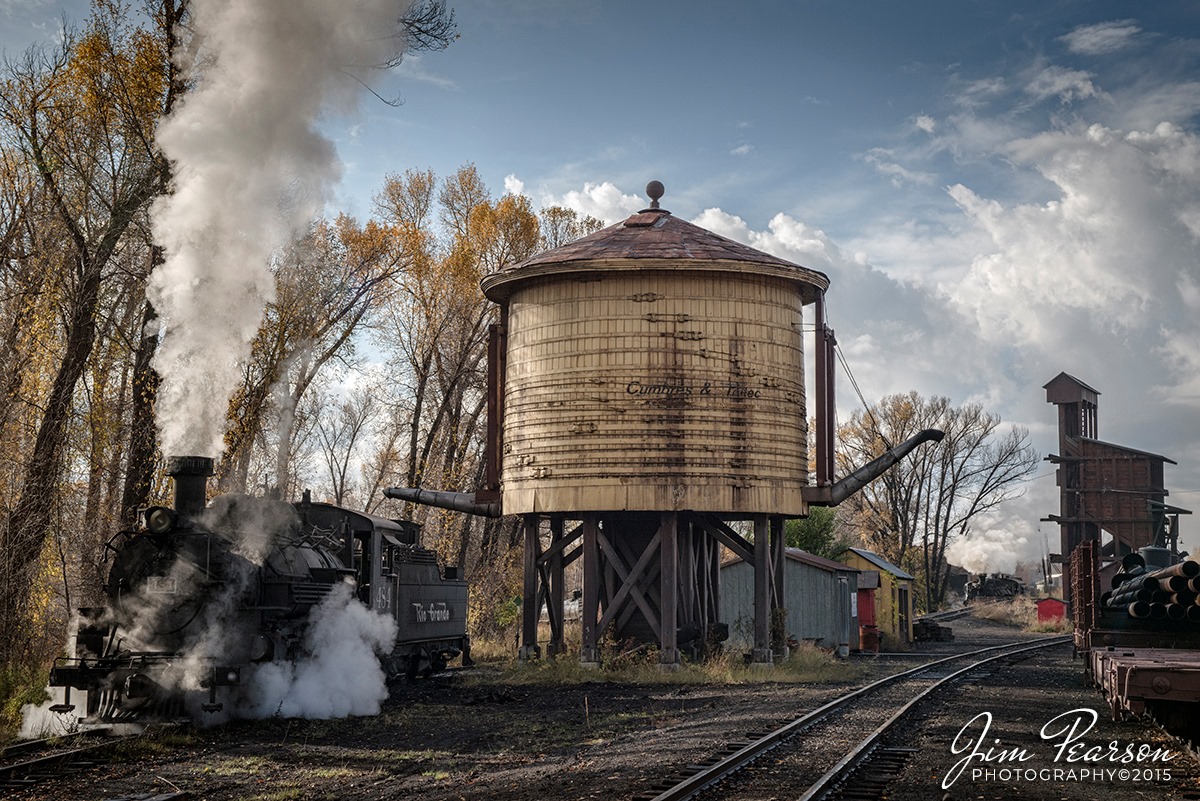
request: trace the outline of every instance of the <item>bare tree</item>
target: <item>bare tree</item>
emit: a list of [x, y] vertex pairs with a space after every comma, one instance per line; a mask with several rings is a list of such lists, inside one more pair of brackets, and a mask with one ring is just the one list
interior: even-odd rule
[[353, 391], [338, 404], [333, 414], [323, 416], [316, 422], [316, 432], [320, 457], [332, 490], [333, 503], [343, 506], [353, 491], [353, 480], [350, 469], [356, 448], [378, 413], [378, 404], [375, 399], [374, 389], [370, 387], [361, 387]]
[[[917, 450], [847, 502], [849, 517], [859, 529], [861, 540], [895, 563], [915, 570], [924, 584], [926, 608], [933, 609], [944, 600], [948, 579], [947, 546], [957, 538], [968, 536], [974, 522], [1006, 501], [1023, 494], [1025, 480], [1036, 470], [1039, 456], [1030, 446], [1026, 429], [1001, 426], [1001, 419], [974, 403], [954, 408], [946, 397], [925, 398], [914, 392], [888, 396], [868, 410], [856, 413], [839, 431], [839, 470], [851, 472], [923, 428], [939, 428], [947, 434], [942, 441]], [[914, 558], [909, 551], [914, 548], [919, 552]]]
[[252, 347], [251, 361], [245, 367], [245, 380], [231, 402], [226, 437], [226, 453], [221, 473], [222, 488], [228, 491], [246, 491], [254, 452], [271, 422], [275, 422], [274, 485], [282, 496], [291, 494], [296, 409], [319, 375], [331, 364], [348, 364], [352, 361], [358, 327], [376, 311], [388, 282], [403, 268], [404, 252], [372, 221], [361, 227], [351, 218], [342, 216], [334, 223], [317, 221], [303, 241], [290, 248], [276, 266], [276, 298], [269, 306]]

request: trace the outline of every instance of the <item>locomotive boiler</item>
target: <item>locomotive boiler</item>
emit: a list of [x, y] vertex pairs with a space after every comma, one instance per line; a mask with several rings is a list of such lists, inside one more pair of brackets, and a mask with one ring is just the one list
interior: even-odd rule
[[58, 659], [51, 673], [51, 687], [64, 687], [64, 698], [53, 711], [78, 713], [82, 720], [98, 722], [139, 721], [218, 712], [234, 716], [247, 701], [249, 678], [264, 665], [287, 666], [317, 655], [306, 637], [323, 605], [360, 603], [360, 618], [391, 633], [393, 620], [395, 639], [376, 649], [379, 662], [370, 668], [388, 677], [439, 670], [459, 654], [469, 664], [469, 639], [466, 632], [467, 584], [454, 569], [440, 570], [434, 553], [420, 546], [420, 525], [311, 501], [308, 494], [298, 503], [236, 495], [219, 496], [206, 505], [206, 477], [212, 474], [212, 460], [205, 457], [173, 457], [167, 471], [175, 481], [175, 506], [146, 509], [140, 529], [118, 533], [105, 549], [110, 562], [104, 607], [81, 609], [73, 656]]

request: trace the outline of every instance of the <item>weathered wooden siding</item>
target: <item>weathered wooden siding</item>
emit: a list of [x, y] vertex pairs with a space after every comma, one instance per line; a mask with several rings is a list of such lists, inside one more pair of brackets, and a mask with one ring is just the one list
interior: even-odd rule
[[[858, 622], [854, 612], [853, 594], [857, 591], [856, 574], [849, 571], [839, 572], [823, 569], [787, 557], [785, 561], [786, 583], [787, 633], [796, 639], [813, 641], [822, 648], [835, 648], [844, 644], [854, 647], [858, 640]], [[739, 560], [722, 565], [720, 579], [721, 620], [730, 625], [730, 639], [726, 646], [734, 648], [749, 648], [753, 642], [754, 571], [752, 565]]]
[[508, 514], [565, 512], [579, 510], [690, 510], [726, 513], [806, 514], [800, 490], [806, 483], [807, 457], [801, 326], [802, 283], [745, 264], [707, 265], [702, 270], [656, 269], [644, 262], [633, 266], [607, 264], [604, 271], [549, 275], [514, 286], [508, 302], [508, 339], [504, 397], [503, 507]]

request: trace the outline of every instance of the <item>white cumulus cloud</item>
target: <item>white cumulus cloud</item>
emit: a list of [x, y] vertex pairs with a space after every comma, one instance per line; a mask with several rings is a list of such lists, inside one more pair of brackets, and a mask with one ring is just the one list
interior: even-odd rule
[[[604, 181], [599, 183], [585, 183], [582, 189], [572, 189], [560, 194], [549, 192], [542, 192], [539, 201], [542, 207], [557, 205], [572, 209], [582, 215], [590, 215], [609, 223], [614, 223], [647, 206], [649, 201], [643, 196], [623, 193], [616, 185], [609, 181]], [[510, 182], [506, 178], [506, 186]]]

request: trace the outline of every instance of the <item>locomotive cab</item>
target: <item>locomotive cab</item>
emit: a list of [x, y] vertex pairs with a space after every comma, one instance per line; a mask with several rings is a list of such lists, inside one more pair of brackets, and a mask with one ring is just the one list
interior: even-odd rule
[[337, 537], [341, 545], [340, 558], [354, 570], [360, 600], [379, 613], [393, 617], [397, 625], [397, 642], [387, 666], [389, 674], [405, 673], [411, 675], [444, 669], [448, 661], [462, 654], [464, 664], [470, 664], [469, 639], [466, 634], [468, 586], [455, 569], [441, 572], [434, 553], [420, 546], [420, 526], [410, 521], [389, 519], [322, 503], [303, 502], [297, 506], [307, 524]]

